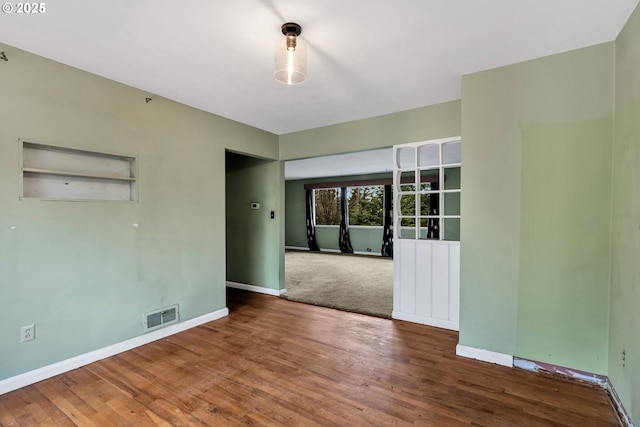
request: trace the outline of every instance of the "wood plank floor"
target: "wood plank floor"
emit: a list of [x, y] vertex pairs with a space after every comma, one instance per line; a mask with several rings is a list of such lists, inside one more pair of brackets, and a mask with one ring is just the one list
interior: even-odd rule
[[617, 418], [605, 391], [569, 381], [559, 380], [521, 370], [502, 367], [454, 356], [458, 333], [404, 322], [371, 317], [288, 301], [280, 298], [230, 289], [228, 293], [229, 316], [7, 394], [0, 396], [0, 426], [179, 426], [492, 426], [619, 426]]

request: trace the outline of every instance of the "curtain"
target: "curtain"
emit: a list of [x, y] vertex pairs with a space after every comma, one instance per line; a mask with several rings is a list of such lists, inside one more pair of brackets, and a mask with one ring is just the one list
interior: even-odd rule
[[353, 249], [350, 241], [349, 230], [348, 223], [349, 225], [348, 214], [347, 191], [347, 187], [341, 187], [340, 194], [340, 212], [341, 216], [340, 223], [339, 246], [342, 253], [353, 253]]
[[315, 230], [315, 213], [313, 199], [313, 190], [307, 188], [306, 193], [306, 224], [307, 238], [308, 246], [311, 251], [320, 251], [316, 241]]
[[383, 242], [381, 250], [382, 257], [393, 257], [393, 228], [392, 221], [393, 223], [392, 196], [392, 185], [385, 185], [384, 190], [383, 234]]
[[[439, 219], [435, 218], [429, 218], [428, 221], [427, 235], [427, 239], [432, 239], [439, 240]], [[439, 215], [439, 193], [429, 194], [429, 215]], [[431, 190], [439, 190], [439, 183], [431, 183]]]

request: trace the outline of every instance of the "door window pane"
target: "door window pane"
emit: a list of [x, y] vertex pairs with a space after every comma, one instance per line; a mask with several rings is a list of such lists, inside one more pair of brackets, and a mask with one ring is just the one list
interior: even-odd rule
[[454, 193], [444, 193], [444, 216], [453, 215], [460, 215], [460, 195], [459, 191]]
[[451, 142], [444, 143], [442, 148], [443, 152], [443, 164], [452, 164], [461, 163], [461, 141], [453, 141]]
[[444, 235], [443, 240], [454, 241], [460, 241], [460, 218], [444, 218]]
[[399, 169], [412, 169], [416, 167], [415, 158], [415, 147], [407, 147], [405, 148], [400, 148], [397, 153], [396, 158], [398, 165]]
[[437, 218], [420, 218], [420, 240], [439, 240], [439, 228], [440, 220]]
[[419, 167], [422, 168], [432, 166], [438, 166], [440, 163], [440, 156], [439, 145], [435, 144], [429, 144], [418, 147], [419, 159]]
[[449, 168], [444, 168], [444, 180], [445, 178], [444, 190], [461, 189], [461, 171], [460, 167], [451, 167]]
[[399, 237], [405, 239], [415, 239], [416, 232], [415, 222], [415, 218], [401, 218], [400, 222], [400, 226], [398, 230]]
[[416, 194], [408, 194], [400, 196], [400, 216], [415, 216], [416, 212], [416, 207], [415, 203], [416, 199]]
[[400, 191], [405, 192], [415, 192], [416, 187], [415, 186], [415, 175], [416, 177], [415, 171], [403, 171], [400, 176], [401, 181], [400, 186]]

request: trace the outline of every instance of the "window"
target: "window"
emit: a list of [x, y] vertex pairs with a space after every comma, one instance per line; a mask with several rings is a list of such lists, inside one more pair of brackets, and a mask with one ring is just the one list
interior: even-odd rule
[[315, 213], [316, 225], [340, 225], [340, 188], [334, 188], [332, 189], [314, 189]]
[[370, 226], [383, 226], [384, 190], [384, 186], [366, 186], [362, 187], [350, 187], [347, 189], [348, 193], [349, 220], [349, 225]]
[[[384, 186], [380, 185], [368, 186], [347, 187], [347, 198], [349, 210], [349, 225], [356, 226], [383, 226], [384, 192]], [[330, 189], [315, 189], [314, 192], [316, 225], [340, 225], [340, 188], [332, 188]]]
[[396, 176], [394, 187], [395, 194], [397, 226], [395, 232], [397, 237], [403, 239], [422, 239], [459, 241], [460, 237], [460, 198], [461, 192], [460, 177], [461, 167], [460, 140], [447, 140], [442, 142], [422, 143], [413, 146], [400, 148], [395, 152]]

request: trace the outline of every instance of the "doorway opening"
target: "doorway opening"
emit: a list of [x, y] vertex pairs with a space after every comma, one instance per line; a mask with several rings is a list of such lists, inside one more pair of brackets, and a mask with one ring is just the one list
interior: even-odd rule
[[[288, 292], [282, 296], [293, 300], [350, 311], [391, 318], [393, 305], [393, 261], [391, 240], [384, 250], [385, 222], [385, 186], [392, 188], [392, 148], [285, 162], [285, 285]], [[389, 207], [388, 223], [391, 228], [391, 211]], [[387, 230], [390, 237], [393, 231]]]
[[280, 161], [252, 157], [228, 151], [225, 158], [226, 171], [225, 175], [226, 269], [227, 286], [275, 295], [279, 295], [284, 287], [284, 269], [282, 187], [282, 166]]

